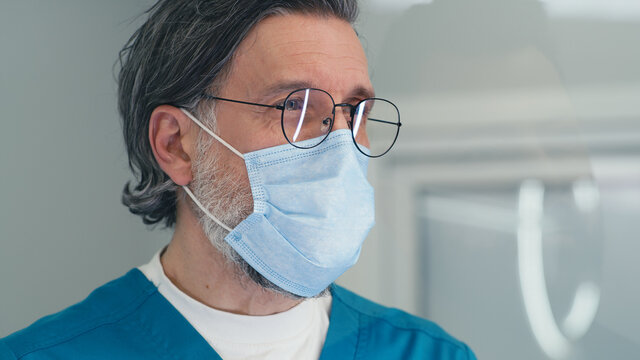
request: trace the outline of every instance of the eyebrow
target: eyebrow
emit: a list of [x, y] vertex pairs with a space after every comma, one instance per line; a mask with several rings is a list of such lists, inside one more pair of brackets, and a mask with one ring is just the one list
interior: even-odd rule
[[284, 82], [279, 82], [272, 85], [266, 88], [264, 92], [266, 96], [271, 96], [275, 94], [279, 94], [285, 92], [291, 92], [298, 89], [309, 88], [313, 88], [312, 83], [305, 81], [282, 81]]
[[347, 98], [351, 97], [355, 97], [370, 98], [375, 98], [375, 90], [371, 88], [363, 86], [358, 86], [352, 90]]
[[[268, 96], [285, 92], [289, 93], [295, 90], [307, 88], [321, 88], [308, 81], [282, 81], [274, 84], [266, 88], [264, 92]], [[354, 97], [371, 98], [375, 97], [375, 92], [372, 88], [360, 85], [356, 87], [349, 91], [345, 97], [347, 99]]]

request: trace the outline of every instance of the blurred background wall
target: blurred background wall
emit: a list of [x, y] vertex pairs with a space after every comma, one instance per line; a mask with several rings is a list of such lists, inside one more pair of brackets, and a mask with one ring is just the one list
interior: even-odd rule
[[147, 262], [151, 255], [168, 241], [170, 234], [164, 231], [150, 231], [120, 203], [120, 192], [130, 177], [115, 102], [116, 86], [112, 69], [120, 49], [136, 28], [136, 17], [152, 2], [148, 1], [22, 0], [1, 0], [0, 5], [0, 106], [2, 113], [0, 141], [0, 336], [5, 336], [42, 316], [59, 310], [82, 299], [98, 285], [117, 277], [133, 267]]
[[[640, 358], [640, 336], [638, 332], [640, 294], [637, 232], [640, 213], [640, 38], [640, 2], [613, 0], [373, 0], [363, 1], [358, 29], [370, 62], [370, 73], [378, 94], [398, 104], [404, 124], [394, 151], [370, 164], [370, 178], [376, 189], [377, 224], [365, 243], [360, 262], [338, 281], [375, 300], [435, 320], [451, 333], [467, 342], [481, 359], [595, 359]], [[94, 288], [144, 262], [170, 239], [170, 231], [148, 230], [119, 203], [120, 191], [129, 177], [116, 108], [112, 67], [118, 51], [140, 22], [137, 16], [153, 2], [149, 1], [5, 0], [0, 3], [0, 97], [4, 128], [0, 135], [0, 337], [83, 298]]]

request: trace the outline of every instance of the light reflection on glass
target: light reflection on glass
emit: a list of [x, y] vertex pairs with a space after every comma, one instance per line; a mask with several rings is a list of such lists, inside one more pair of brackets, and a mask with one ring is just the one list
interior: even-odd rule
[[[542, 233], [544, 209], [544, 185], [538, 180], [526, 180], [521, 184], [518, 203], [519, 220], [517, 233], [518, 243], [518, 265], [521, 287], [525, 309], [534, 336], [546, 354], [553, 359], [564, 359], [569, 355], [571, 348], [571, 343], [558, 326], [553, 314], [545, 279], [543, 255]], [[573, 340], [577, 340], [587, 332], [593, 322], [599, 305], [600, 293], [598, 286], [591, 282], [585, 282], [578, 286], [571, 309], [563, 324], [564, 332]], [[582, 185], [576, 187], [574, 182], [574, 190]]]
[[299, 118], [296, 130], [294, 134], [293, 139], [292, 141], [296, 141], [299, 135], [301, 128], [303, 124], [307, 108], [308, 101], [310, 90], [311, 89], [306, 89], [305, 92], [305, 97], [302, 111], [301, 112], [300, 118]]

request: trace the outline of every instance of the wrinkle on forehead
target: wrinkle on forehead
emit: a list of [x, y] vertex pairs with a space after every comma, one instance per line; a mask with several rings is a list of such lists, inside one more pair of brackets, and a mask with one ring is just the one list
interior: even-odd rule
[[261, 85], [267, 86], [271, 82], [295, 76], [306, 77], [304, 80], [323, 82], [332, 87], [342, 87], [344, 82], [356, 82], [360, 85], [370, 86], [366, 56], [357, 36], [350, 24], [345, 21], [332, 17], [325, 18], [312, 15], [276, 15], [268, 17], [256, 25], [240, 45], [233, 60], [232, 72], [237, 72], [234, 77], [240, 81], [249, 79], [252, 88], [246, 88], [245, 94], [253, 93]]

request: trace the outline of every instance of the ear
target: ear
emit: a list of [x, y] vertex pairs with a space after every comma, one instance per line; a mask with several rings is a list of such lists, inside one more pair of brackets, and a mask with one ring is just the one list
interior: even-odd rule
[[175, 107], [167, 105], [161, 105], [154, 109], [150, 117], [149, 124], [149, 139], [154, 156], [162, 170], [178, 185], [187, 185], [192, 181], [191, 160], [195, 154], [194, 149], [195, 149], [196, 133], [191, 120], [179, 109]]

